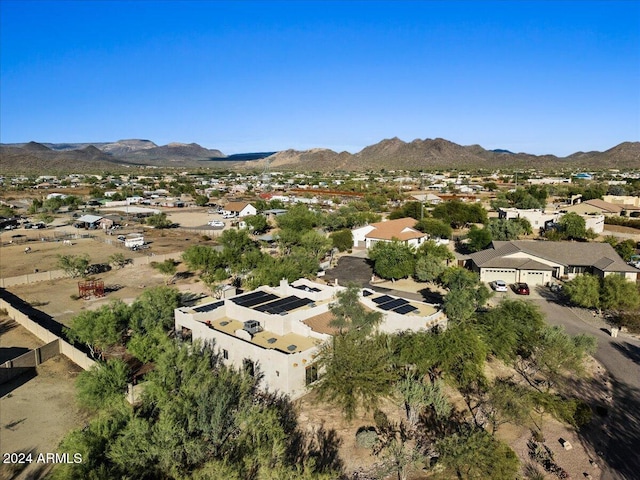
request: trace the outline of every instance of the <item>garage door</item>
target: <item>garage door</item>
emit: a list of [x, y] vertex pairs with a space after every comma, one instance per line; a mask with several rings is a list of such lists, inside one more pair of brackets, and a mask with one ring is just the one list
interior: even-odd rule
[[521, 277], [523, 281], [531, 285], [542, 285], [545, 283], [544, 276], [544, 272], [523, 271]]
[[514, 283], [516, 280], [516, 271], [512, 269], [492, 269], [488, 268], [482, 270], [482, 280], [488, 283], [497, 280], [502, 280], [509, 284], [510, 283]]

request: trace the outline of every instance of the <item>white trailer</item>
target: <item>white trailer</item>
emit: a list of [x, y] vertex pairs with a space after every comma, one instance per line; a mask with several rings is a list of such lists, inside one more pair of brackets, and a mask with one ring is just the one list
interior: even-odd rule
[[137, 248], [143, 246], [145, 242], [144, 241], [144, 236], [140, 235], [136, 235], [136, 236], [127, 237], [125, 240], [125, 247], [132, 249], [133, 248]]

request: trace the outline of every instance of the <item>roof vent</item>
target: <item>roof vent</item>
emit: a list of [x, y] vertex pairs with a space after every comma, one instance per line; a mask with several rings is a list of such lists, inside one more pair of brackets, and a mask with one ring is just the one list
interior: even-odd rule
[[276, 342], [277, 340], [276, 338], [272, 337], [267, 340], [267, 343], [272, 344]]
[[220, 326], [225, 326], [229, 324], [229, 321], [221, 321], [220, 324]]
[[291, 352], [293, 352], [297, 350], [297, 346], [292, 344], [292, 345], [287, 346], [287, 350]]

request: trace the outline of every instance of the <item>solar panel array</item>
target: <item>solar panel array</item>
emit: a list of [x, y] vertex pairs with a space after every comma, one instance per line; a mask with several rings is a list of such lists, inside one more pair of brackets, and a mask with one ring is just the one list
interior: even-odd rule
[[214, 303], [203, 305], [193, 308], [193, 311], [198, 313], [202, 313], [211, 311], [220, 307], [224, 305], [224, 301], [219, 301]]
[[403, 305], [392, 310], [395, 312], [404, 315], [418, 310], [419, 309], [409, 304], [405, 305]]
[[306, 298], [300, 298], [296, 296], [290, 296], [283, 298], [268, 303], [264, 303], [255, 307], [255, 310], [272, 314], [279, 314], [288, 312], [313, 302], [314, 301]]
[[394, 298], [388, 295], [382, 295], [382, 296], [372, 299], [373, 302], [377, 304], [378, 308], [387, 311], [393, 311], [400, 314], [404, 315], [418, 310], [419, 309], [409, 304], [407, 300], [399, 298]]
[[373, 302], [377, 304], [378, 305], [380, 305], [390, 301], [394, 300], [394, 298], [388, 295], [384, 295], [373, 299]]
[[250, 308], [260, 304], [274, 300], [279, 298], [278, 296], [267, 292], [261, 291], [256, 291], [248, 294], [233, 298], [232, 301], [238, 305]]

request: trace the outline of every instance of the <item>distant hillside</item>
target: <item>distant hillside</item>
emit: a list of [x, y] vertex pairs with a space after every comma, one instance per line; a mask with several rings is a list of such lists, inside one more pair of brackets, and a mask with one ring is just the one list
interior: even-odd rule
[[167, 145], [135, 151], [122, 157], [130, 161], [135, 159], [136, 163], [142, 163], [151, 165], [170, 166], [198, 166], [201, 161], [223, 158], [226, 156], [219, 150], [207, 149], [195, 143], [188, 144], [180, 143], [171, 143]]
[[319, 148], [304, 151], [286, 150], [274, 153], [270, 152], [239, 154], [226, 156], [218, 150], [205, 148], [195, 143], [175, 143], [159, 146], [148, 140], [120, 140], [116, 142], [46, 144], [31, 142], [24, 144], [0, 144], [0, 172], [34, 172], [104, 170], [127, 166], [148, 166], [190, 168], [198, 167], [260, 169], [269, 164], [271, 168], [289, 170], [313, 171], [402, 169], [411, 170], [483, 168], [490, 170], [501, 168], [532, 168], [549, 169], [566, 168], [603, 169], [612, 168], [627, 169], [640, 168], [640, 142], [625, 142], [603, 152], [578, 152], [562, 158], [551, 155], [535, 155], [524, 153], [514, 153], [504, 149], [487, 150], [479, 145], [462, 146], [444, 139], [417, 139], [407, 143], [396, 137], [369, 146], [354, 154]]
[[[418, 139], [408, 143], [394, 137], [369, 146], [354, 154], [346, 152], [339, 153], [326, 149], [315, 149], [303, 151], [289, 150], [279, 152], [258, 163], [265, 164], [268, 160], [272, 167], [293, 170], [333, 170], [337, 169], [352, 170], [404, 169], [411, 170], [442, 168], [460, 169], [465, 168], [483, 168], [490, 169], [514, 167], [547, 169], [551, 168], [574, 167], [606, 169], [607, 168], [640, 168], [640, 142], [625, 142], [604, 152], [581, 152], [562, 158], [551, 155], [535, 155], [524, 153], [515, 153], [504, 150], [487, 150], [478, 145], [462, 146], [441, 138], [422, 140]], [[255, 164], [247, 167], [260, 168]]]
[[79, 150], [56, 151], [31, 141], [22, 148], [4, 145], [0, 145], [0, 172], [4, 175], [11, 173], [22, 173], [26, 174], [58, 172], [62, 173], [75, 172], [117, 170], [122, 168], [128, 164], [103, 152], [91, 145]]

